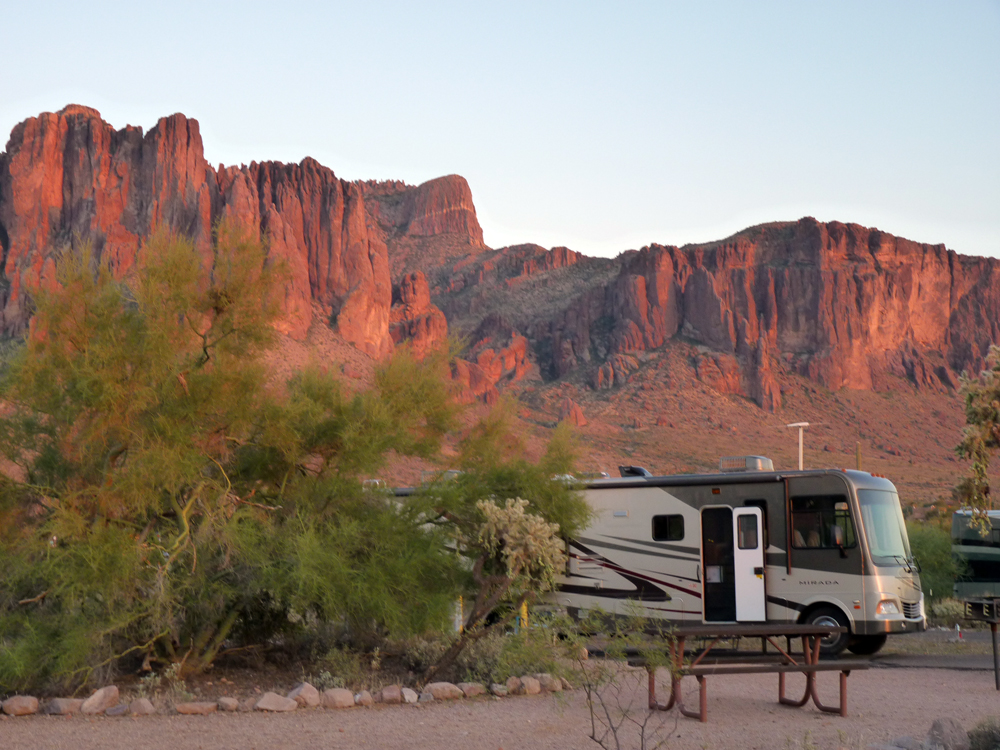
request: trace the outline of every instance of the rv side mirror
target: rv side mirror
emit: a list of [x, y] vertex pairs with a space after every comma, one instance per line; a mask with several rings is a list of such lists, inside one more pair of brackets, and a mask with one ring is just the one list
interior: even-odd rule
[[847, 554], [844, 545], [844, 537], [843, 528], [838, 525], [834, 525], [832, 528], [833, 541], [835, 546], [839, 549], [840, 555], [842, 558], [846, 558]]

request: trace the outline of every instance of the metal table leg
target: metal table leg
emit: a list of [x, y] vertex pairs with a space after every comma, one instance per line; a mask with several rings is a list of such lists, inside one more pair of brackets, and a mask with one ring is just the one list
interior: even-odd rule
[[1000, 691], [1000, 650], [998, 650], [998, 641], [997, 622], [990, 622], [991, 629], [995, 679], [996, 690]]

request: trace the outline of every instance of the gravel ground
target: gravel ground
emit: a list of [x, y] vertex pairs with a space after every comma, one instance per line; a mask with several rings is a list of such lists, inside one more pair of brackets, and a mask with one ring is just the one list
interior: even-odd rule
[[[165, 748], [169, 750], [247, 748], [468, 748], [496, 750], [500, 748], [597, 748], [588, 736], [589, 718], [581, 689], [562, 696], [543, 696], [345, 710], [302, 710], [287, 714], [217, 714], [206, 717], [162, 716], [138, 718], [24, 717], [0, 722], [1, 750]], [[875, 669], [853, 673], [848, 680], [849, 717], [823, 714], [810, 705], [800, 710], [777, 705], [777, 678], [773, 675], [745, 675], [708, 678], [708, 724], [666, 713], [662, 731], [669, 748], [700, 750], [731, 748], [841, 748], [860, 749], [905, 733], [922, 738], [935, 717], [954, 717], [968, 729], [989, 715], [1000, 715], [1000, 696], [994, 688], [992, 672], [939, 669]], [[836, 703], [836, 673], [819, 674], [821, 697], [830, 704]], [[696, 681], [687, 677], [685, 694], [690, 705], [697, 704]], [[794, 695], [805, 683], [801, 676], [789, 676], [787, 695]], [[639, 747], [629, 740], [622, 747]]]

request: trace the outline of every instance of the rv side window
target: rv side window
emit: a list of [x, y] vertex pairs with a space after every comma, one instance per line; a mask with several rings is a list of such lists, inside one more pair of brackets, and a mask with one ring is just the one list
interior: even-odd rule
[[684, 520], [682, 515], [658, 515], [653, 517], [652, 522], [652, 537], [654, 541], [679, 541], [684, 539]]
[[819, 495], [817, 496], [799, 496], [791, 498], [792, 514], [792, 547], [800, 549], [806, 548], [821, 549], [850, 548], [856, 546], [856, 539], [846, 495]]

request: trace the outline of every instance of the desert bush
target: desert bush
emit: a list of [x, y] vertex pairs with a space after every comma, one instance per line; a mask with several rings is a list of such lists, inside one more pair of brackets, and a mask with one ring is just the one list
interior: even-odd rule
[[285, 272], [255, 235], [221, 224], [208, 263], [187, 239], [156, 232], [143, 247], [135, 267], [124, 276], [86, 252], [63, 255], [55, 284], [36, 290], [32, 334], [6, 361], [0, 379], [0, 454], [16, 469], [0, 482], [0, 684], [13, 691], [55, 682], [64, 687], [96, 679], [128, 656], [155, 669], [171, 668], [179, 678], [207, 668], [221, 654], [251, 646], [310, 640], [318, 649], [317, 624], [340, 629], [354, 649], [373, 653], [387, 638], [444, 632], [459, 594], [482, 594], [484, 581], [493, 581], [469, 624], [472, 631], [504, 597], [516, 605], [547, 585], [558, 562], [554, 525], [571, 532], [586, 517], [585, 507], [569, 486], [551, 479], [568, 463], [569, 441], [561, 432], [538, 463], [511, 449], [510, 406], [489, 412], [463, 436], [458, 478], [402, 500], [365, 484], [394, 454], [439, 459], [442, 437], [457, 425], [447, 349], [416, 359], [405, 346], [376, 367], [371, 387], [349, 391], [321, 366], [308, 367], [285, 382], [275, 382], [264, 363], [274, 344]]
[[[598, 610], [592, 611], [579, 623], [564, 622], [560, 627], [566, 652], [574, 656], [575, 664], [570, 679], [581, 687], [585, 695], [590, 717], [590, 738], [603, 748], [619, 750], [628, 747], [647, 749], [663, 747], [668, 741], [680, 715], [678, 711], [668, 712], [648, 705], [649, 668], [653, 673], [668, 674], [674, 667], [667, 656], [666, 639], [670, 639], [670, 626], [642, 615], [637, 601], [627, 608], [632, 614], [612, 617]], [[586, 643], [585, 633], [602, 632], [603, 658], [587, 659], [582, 648]], [[630, 667], [630, 660], [639, 660], [644, 666]]]
[[33, 333], [5, 365], [1, 396], [9, 407], [0, 420], [0, 450], [19, 478], [0, 481], [0, 683], [11, 691], [53, 682], [78, 684], [130, 654], [183, 675], [204, 669], [224, 651], [294, 633], [317, 621], [340, 623], [362, 642], [390, 632], [409, 633], [438, 629], [446, 624], [461, 573], [444, 530], [426, 522], [436, 510], [423, 498], [399, 504], [361, 481], [383, 465], [389, 452], [431, 457], [453, 419], [445, 352], [418, 362], [404, 349], [377, 369], [372, 388], [348, 394], [329, 373], [311, 367], [284, 384], [272, 383], [262, 358], [272, 346], [283, 271], [257, 239], [223, 225], [216, 234], [210, 271], [189, 241], [158, 233], [145, 245], [131, 274], [121, 278], [87, 252], [62, 258], [56, 285], [36, 291]]
[[372, 668], [371, 659], [366, 659], [364, 654], [350, 649], [337, 647], [332, 649], [321, 659], [320, 664], [323, 670], [320, 675], [326, 675], [323, 680], [327, 687], [358, 687], [370, 682]]
[[959, 600], [952, 598], [943, 598], [932, 602], [928, 608], [928, 612], [930, 624], [937, 626], [954, 627], [955, 624], [965, 625], [964, 614], [964, 604]]
[[959, 457], [972, 460], [970, 472], [954, 489], [953, 498], [972, 511], [971, 526], [979, 528], [984, 536], [989, 535], [990, 523], [987, 514], [992, 507], [989, 476], [993, 457], [1000, 448], [1000, 347], [992, 344], [986, 358], [986, 369], [974, 375], [965, 373], [960, 378], [960, 392], [964, 399], [966, 422], [962, 440], [954, 451]]
[[541, 461], [529, 462], [514, 424], [512, 403], [503, 401], [461, 441], [457, 475], [432, 483], [421, 492], [433, 502], [455, 530], [457, 551], [468, 565], [463, 594], [468, 603], [462, 633], [423, 677], [430, 680], [437, 671], [447, 671], [465, 647], [490, 633], [503, 630], [523, 605], [549, 589], [565, 562], [565, 539], [584, 527], [590, 516], [590, 509], [572, 484], [562, 480], [572, 468], [574, 448], [572, 435], [565, 426], [557, 429]]
[[1000, 717], [989, 717], [978, 724], [968, 732], [969, 740], [969, 750], [996, 750], [1000, 749]]
[[935, 523], [908, 521], [907, 532], [910, 542], [912, 554], [920, 566], [920, 578], [923, 591], [928, 600], [933, 600], [952, 597], [955, 579], [961, 575], [965, 568], [964, 564], [952, 554], [951, 531]]

